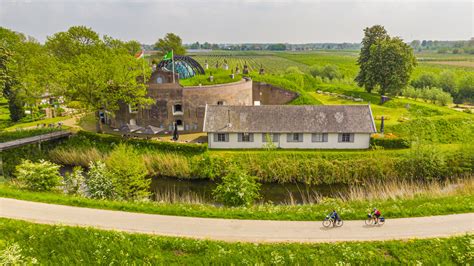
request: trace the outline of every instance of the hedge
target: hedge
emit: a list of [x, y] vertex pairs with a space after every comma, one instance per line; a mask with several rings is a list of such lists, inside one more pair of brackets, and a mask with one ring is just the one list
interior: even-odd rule
[[399, 149], [410, 148], [411, 144], [410, 141], [404, 138], [371, 138], [370, 141], [370, 145], [373, 146], [379, 146], [388, 149]]
[[127, 143], [135, 147], [142, 147], [146, 148], [159, 150], [164, 151], [176, 152], [188, 154], [199, 154], [207, 151], [207, 145], [203, 144], [199, 144], [179, 143], [160, 141], [140, 139], [125, 139], [120, 136], [113, 135], [107, 134], [101, 134], [83, 131], [77, 133], [78, 137], [86, 138], [91, 141], [109, 144]]

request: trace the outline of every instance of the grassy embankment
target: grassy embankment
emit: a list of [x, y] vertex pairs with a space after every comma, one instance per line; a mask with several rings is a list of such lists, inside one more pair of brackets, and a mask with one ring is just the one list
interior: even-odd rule
[[314, 195], [315, 204], [293, 205], [258, 204], [248, 207], [226, 207], [209, 204], [176, 203], [154, 202], [138, 202], [95, 200], [76, 196], [70, 196], [57, 192], [31, 192], [19, 189], [6, 183], [0, 185], [0, 197], [14, 198], [24, 200], [74, 206], [144, 213], [170, 215], [216, 218], [275, 220], [296, 220], [315, 221], [322, 220], [332, 209], [338, 209], [343, 219], [365, 219], [368, 212], [374, 207], [379, 208], [388, 219], [392, 218], [426, 216], [474, 212], [474, 181], [470, 179], [463, 182], [444, 186], [434, 183], [430, 185], [400, 184], [373, 185], [367, 188], [354, 188], [339, 199], [324, 198]]
[[468, 265], [473, 264], [472, 235], [468, 235], [446, 238], [400, 241], [352, 242], [308, 244], [287, 243], [263, 244], [241, 243], [229, 243], [218, 241], [188, 239], [184, 238], [153, 236], [75, 227], [43, 225], [0, 218], [0, 263], [8, 264], [8, 259], [13, 259], [16, 264], [29, 264], [34, 263], [60, 265], [82, 264], [86, 265], [137, 264], [183, 264], [205, 264], [240, 264], [261, 265], [265, 264], [286, 265], [337, 264], [380, 264], [403, 265], [409, 264]]

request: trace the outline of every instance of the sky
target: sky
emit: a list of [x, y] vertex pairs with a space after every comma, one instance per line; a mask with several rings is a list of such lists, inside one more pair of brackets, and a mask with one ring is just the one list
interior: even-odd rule
[[327, 42], [360, 42], [363, 36], [363, 28], [378, 24], [384, 25], [391, 36], [398, 36], [407, 41], [416, 40], [467, 40], [474, 36], [474, 0], [379, 0], [310, 0], [241, 0], [153, 0], [30, 0], [26, 1], [0, 0], [0, 26], [24, 33], [44, 42], [46, 37], [75, 25], [85, 25], [100, 33], [124, 40], [136, 40], [146, 44], [152, 44], [169, 32], [173, 32], [182, 37], [184, 43], [200, 42], [223, 43], [304, 43]]

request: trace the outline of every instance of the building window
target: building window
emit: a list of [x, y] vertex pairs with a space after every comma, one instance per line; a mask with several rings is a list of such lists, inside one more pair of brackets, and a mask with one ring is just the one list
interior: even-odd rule
[[218, 100], [217, 105], [224, 105], [224, 101], [219, 101]]
[[182, 126], [183, 124], [182, 120], [176, 120], [176, 125], [178, 126]]
[[328, 142], [328, 134], [326, 133], [313, 133], [312, 136], [312, 142]]
[[262, 142], [267, 142], [268, 137], [272, 142], [279, 142], [279, 134], [277, 133], [262, 133]]
[[214, 133], [214, 142], [227, 142], [229, 141], [229, 137], [228, 133]]
[[181, 113], [183, 112], [182, 109], [182, 105], [180, 104], [175, 104], [173, 107], [173, 111], [174, 113], [181, 112]]
[[340, 133], [338, 136], [338, 142], [354, 142], [354, 134], [350, 133]]
[[287, 142], [303, 142], [303, 133], [288, 133], [287, 136]]
[[238, 141], [241, 142], [253, 142], [253, 133], [239, 133], [238, 136]]

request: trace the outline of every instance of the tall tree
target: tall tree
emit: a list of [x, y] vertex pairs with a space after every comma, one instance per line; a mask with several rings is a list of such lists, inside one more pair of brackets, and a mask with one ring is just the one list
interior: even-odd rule
[[366, 91], [371, 92], [375, 87], [379, 88], [380, 94], [390, 93], [395, 94], [399, 93], [408, 83], [411, 74], [416, 63], [413, 53], [413, 49], [399, 38], [391, 38], [383, 27], [384, 26], [377, 25], [364, 29], [365, 37], [363, 38], [361, 51], [357, 62], [360, 67], [360, 70], [356, 78], [358, 85], [365, 87]]
[[182, 43], [182, 39], [177, 35], [173, 33], [167, 33], [165, 37], [163, 39], [159, 39], [155, 44], [155, 49], [158, 50], [161, 55], [163, 55], [172, 50], [174, 51], [174, 55], [184, 55], [186, 52], [186, 50]]
[[357, 63], [361, 69], [355, 79], [359, 86], [364, 86], [368, 92], [372, 91], [376, 84], [369, 78], [368, 67], [368, 63], [370, 59], [371, 47], [378, 41], [385, 39], [389, 37], [384, 27], [380, 25], [375, 25], [371, 27], [364, 29], [364, 37], [362, 41], [362, 45], [361, 49]]
[[388, 38], [378, 41], [373, 45], [371, 47], [369, 60], [367, 63], [367, 67], [366, 80], [370, 87], [378, 86], [380, 95], [383, 95], [387, 93], [395, 95], [401, 92], [402, 89], [407, 86], [411, 74], [416, 63], [415, 57], [413, 54], [413, 49], [399, 38]]
[[[3, 58], [9, 60], [2, 60], [2, 70], [4, 78], [2, 78], [2, 90], [3, 94], [8, 100], [10, 115], [10, 119], [15, 122], [19, 120], [25, 116], [24, 105], [29, 104], [31, 108], [36, 104], [41, 95], [49, 89], [51, 82], [51, 76], [52, 58], [46, 51], [43, 46], [31, 37], [27, 37], [22, 34], [11, 31], [5, 28], [0, 28], [0, 35]], [[5, 53], [9, 55], [6, 58]]]
[[102, 41], [97, 34], [87, 27], [71, 27], [67, 32], [57, 33], [47, 40], [46, 45], [58, 58], [61, 64], [61, 74], [58, 78], [65, 88], [64, 95], [71, 99], [80, 101], [88, 110], [94, 112], [96, 119], [97, 131], [102, 133], [102, 124], [100, 120], [100, 112], [115, 112], [121, 104], [148, 104], [150, 100], [146, 99], [146, 90], [145, 83], [151, 72], [144, 59], [136, 59], [133, 55], [140, 45], [136, 42], [123, 42], [106, 36]]

